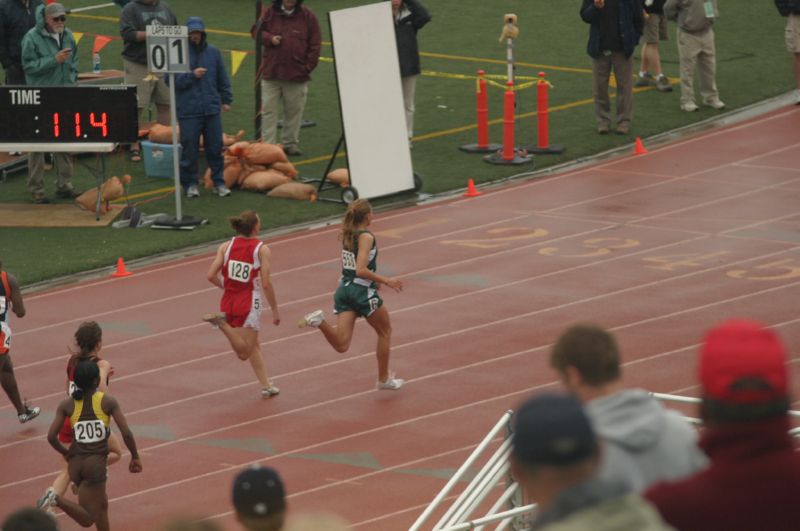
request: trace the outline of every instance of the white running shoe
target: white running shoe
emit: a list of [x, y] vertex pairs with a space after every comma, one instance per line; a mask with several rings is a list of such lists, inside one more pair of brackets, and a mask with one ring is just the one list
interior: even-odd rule
[[25, 403], [25, 413], [18, 415], [19, 422], [23, 424], [35, 418], [40, 414], [41, 410], [39, 407], [30, 407]]
[[298, 327], [302, 328], [305, 327], [311, 327], [318, 328], [324, 320], [324, 312], [321, 310], [316, 310], [316, 311], [306, 314], [304, 318], [298, 321]]
[[53, 487], [49, 487], [42, 496], [38, 499], [36, 507], [38, 509], [42, 509], [56, 505], [56, 493]]
[[199, 189], [197, 185], [191, 185], [186, 188], [186, 197], [189, 198], [193, 198], [200, 197], [200, 194]]
[[398, 378], [396, 378], [394, 374], [390, 374], [389, 378], [385, 381], [377, 381], [376, 386], [376, 390], [397, 390], [401, 388], [405, 382], [405, 380]]
[[281, 390], [272, 383], [273, 382], [268, 382], [268, 386], [263, 388], [261, 392], [263, 398], [270, 398], [279, 394]]

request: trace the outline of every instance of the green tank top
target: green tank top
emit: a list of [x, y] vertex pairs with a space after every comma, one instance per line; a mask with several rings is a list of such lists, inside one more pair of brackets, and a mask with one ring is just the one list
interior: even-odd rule
[[[359, 236], [363, 233], [373, 234], [366, 230], [355, 231], [353, 238], [353, 251], [342, 248], [342, 282], [353, 282], [370, 287], [374, 287], [374, 283], [369, 280], [360, 278], [356, 276], [356, 265], [358, 253], [358, 244]], [[374, 273], [377, 269], [377, 258], [378, 252], [376, 240], [373, 235], [373, 245], [369, 252], [368, 269]]]

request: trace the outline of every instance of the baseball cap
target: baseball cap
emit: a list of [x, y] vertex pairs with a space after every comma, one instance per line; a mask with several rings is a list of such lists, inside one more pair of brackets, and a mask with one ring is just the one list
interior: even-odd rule
[[54, 17], [68, 14], [62, 3], [49, 3], [45, 8], [45, 15], [50, 17]]
[[597, 440], [583, 407], [576, 397], [564, 394], [544, 394], [530, 399], [522, 404], [516, 412], [512, 437], [512, 452], [521, 463], [531, 465], [568, 466], [585, 460], [597, 453]]
[[188, 32], [192, 32], [196, 31], [205, 32], [205, 26], [203, 21], [201, 17], [193, 16], [188, 18], [186, 23]]
[[248, 517], [262, 517], [279, 513], [285, 510], [286, 506], [284, 485], [279, 475], [273, 468], [258, 466], [254, 466], [240, 472], [234, 480], [232, 492], [233, 504], [236, 510], [240, 515]]
[[713, 328], [706, 334], [699, 363], [699, 378], [705, 397], [724, 402], [738, 404], [756, 404], [786, 398], [788, 394], [788, 374], [786, 364], [786, 351], [776, 333], [757, 322], [743, 319], [732, 319]]

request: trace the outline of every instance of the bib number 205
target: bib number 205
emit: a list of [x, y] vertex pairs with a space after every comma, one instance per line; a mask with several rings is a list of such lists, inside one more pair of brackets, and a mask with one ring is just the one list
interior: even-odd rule
[[106, 437], [106, 428], [103, 422], [99, 420], [89, 420], [85, 421], [78, 421], [74, 426], [75, 441], [82, 443], [91, 443], [103, 441]]

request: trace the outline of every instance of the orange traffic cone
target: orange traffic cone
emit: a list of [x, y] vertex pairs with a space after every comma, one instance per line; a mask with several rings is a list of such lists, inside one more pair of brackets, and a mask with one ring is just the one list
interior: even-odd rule
[[467, 191], [462, 195], [465, 197], [476, 197], [482, 195], [482, 192], [478, 191], [475, 186], [473, 179], [469, 179], [468, 182]]
[[134, 273], [127, 271], [123, 258], [119, 257], [117, 261], [116, 270], [111, 276], [114, 277], [124, 277], [129, 276]]
[[634, 153], [635, 155], [639, 155], [648, 153], [648, 151], [644, 146], [642, 142], [640, 137], [637, 137], [635, 141], [635, 148]]

